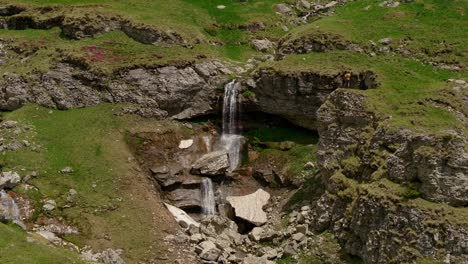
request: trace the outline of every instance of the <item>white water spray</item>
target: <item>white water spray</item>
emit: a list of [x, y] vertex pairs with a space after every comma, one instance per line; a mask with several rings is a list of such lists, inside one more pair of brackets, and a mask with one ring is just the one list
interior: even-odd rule
[[3, 190], [1, 191], [0, 192], [0, 211], [4, 212], [3, 215], [6, 219], [9, 219], [13, 221], [13, 223], [20, 225], [21, 227], [25, 227], [21, 220], [20, 216], [20, 212], [18, 207], [14, 200], [5, 192]]
[[223, 105], [223, 129], [221, 139], [221, 145], [228, 151], [229, 155], [230, 171], [234, 170], [239, 166], [241, 158], [241, 142], [243, 137], [240, 134], [241, 129], [240, 116], [240, 105], [238, 100], [240, 89], [239, 84], [234, 80], [225, 86], [224, 98]]
[[202, 180], [201, 188], [202, 200], [202, 210], [203, 214], [208, 215], [212, 215], [216, 214], [215, 203], [215, 199], [213, 189], [213, 185], [211, 180], [212, 179], [206, 178]]

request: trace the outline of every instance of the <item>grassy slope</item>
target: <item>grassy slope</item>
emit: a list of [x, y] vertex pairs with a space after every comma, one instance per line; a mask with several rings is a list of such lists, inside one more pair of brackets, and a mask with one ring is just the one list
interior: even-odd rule
[[[107, 63], [116, 65], [120, 67], [132, 62], [132, 58], [136, 55], [137, 59], [134, 63], [148, 64], [156, 59], [151, 54], [162, 54], [167, 58], [163, 62], [183, 59], [187, 60], [192, 59], [194, 54], [213, 55], [224, 57], [234, 60], [245, 60], [256, 53], [249, 45], [249, 39], [253, 36], [267, 36], [277, 38], [281, 37], [282, 31], [274, 24], [280, 20], [280, 16], [276, 14], [273, 8], [276, 3], [285, 2], [278, 0], [271, 0], [242, 2], [227, 0], [208, 1], [200, 0], [174, 0], [169, 4], [163, 0], [146, 1], [142, 0], [120, 1], [101, 1], [93, 0], [81, 1], [78, 5], [76, 1], [58, 0], [44, 1], [30, 0], [0, 0], [0, 4], [20, 4], [34, 6], [56, 6], [70, 8], [66, 12], [75, 15], [82, 15], [89, 12], [96, 12], [96, 5], [99, 13], [122, 16], [136, 22], [140, 22], [154, 26], [163, 30], [175, 30], [191, 43], [198, 39], [205, 43], [212, 41], [223, 43], [222, 47], [205, 44], [196, 46], [195, 51], [178, 47], [174, 48], [154, 47], [147, 45], [139, 45], [117, 33], [106, 34], [101, 40], [73, 41], [58, 39], [59, 32], [39, 33], [29, 31], [25, 33], [0, 31], [0, 35], [4, 35], [19, 39], [28, 38], [47, 41], [49, 51], [64, 47], [83, 56], [83, 45], [95, 45], [109, 53], [106, 59]], [[266, 31], [253, 32], [237, 29], [242, 25], [246, 25], [252, 22], [263, 22], [266, 26]], [[225, 5], [225, 9], [218, 9], [217, 5]], [[112, 45], [102, 43], [112, 41]], [[147, 56], [142, 58], [142, 54], [148, 54]], [[100, 68], [104, 65], [96, 65]], [[48, 57], [45, 53], [43, 57]]]
[[31, 242], [27, 242], [27, 235], [17, 227], [7, 225], [0, 223], [0, 263], [5, 264], [44, 264], [83, 263], [77, 254], [67, 250], [55, 248], [41, 243], [37, 241]]
[[[460, 100], [450, 94], [450, 89], [446, 87], [445, 81], [450, 78], [468, 79], [468, 73], [442, 70], [435, 67], [424, 65], [414, 60], [394, 55], [380, 55], [375, 58], [343, 51], [341, 52], [317, 53], [289, 56], [283, 61], [268, 63], [264, 67], [272, 67], [279, 71], [290, 73], [301, 71], [336, 72], [347, 70], [359, 71], [369, 69], [376, 72], [382, 87], [364, 92], [369, 96], [369, 107], [393, 117], [391, 122], [398, 127], [407, 127], [415, 130], [437, 132], [449, 128], [466, 132], [462, 123], [447, 110], [425, 102], [426, 99], [440, 99], [451, 104], [457, 109], [464, 109]], [[449, 1], [431, 0], [402, 4], [397, 8], [381, 8], [376, 1], [364, 0], [350, 3], [336, 11], [336, 15], [324, 18], [306, 26], [298, 28], [291, 33], [293, 39], [317, 30], [341, 34], [356, 43], [368, 46], [369, 40], [375, 41], [385, 37], [392, 37], [397, 46], [402, 38], [412, 38], [408, 48], [416, 52], [424, 51], [436, 61], [455, 62], [467, 66], [467, 48], [466, 35], [463, 30], [455, 30], [468, 27], [468, 21], [465, 17], [468, 1]], [[444, 47], [449, 47], [451, 53], [443, 53]], [[369, 5], [373, 6], [368, 12], [363, 9]]]
[[[37, 171], [39, 176], [30, 182], [38, 187], [39, 191], [14, 190], [22, 193], [39, 202], [46, 198], [56, 200], [60, 208], [67, 203], [71, 208], [39, 213], [48, 216], [62, 216], [82, 231], [81, 235], [66, 237], [80, 246], [90, 245], [97, 249], [116, 248], [124, 248], [124, 257], [132, 263], [149, 260], [163, 253], [163, 248], [159, 243], [163, 232], [172, 228], [172, 219], [165, 214], [157, 194], [152, 190], [151, 183], [146, 180], [145, 175], [135, 170], [136, 164], [128, 159], [131, 155], [125, 142], [125, 128], [130, 127], [151, 125], [151, 121], [129, 116], [118, 117], [112, 114], [120, 108], [114, 104], [68, 111], [54, 111], [50, 114], [48, 109], [30, 105], [4, 116], [8, 119], [15, 120], [34, 125], [37, 133], [36, 142], [44, 147], [39, 151], [23, 150], [6, 154], [0, 158], [1, 163], [7, 168], [16, 170]], [[78, 197], [71, 202], [65, 200], [68, 191], [73, 188], [78, 192]], [[70, 166], [76, 171], [70, 174], [60, 174], [59, 169]], [[161, 212], [156, 218], [153, 212]]]

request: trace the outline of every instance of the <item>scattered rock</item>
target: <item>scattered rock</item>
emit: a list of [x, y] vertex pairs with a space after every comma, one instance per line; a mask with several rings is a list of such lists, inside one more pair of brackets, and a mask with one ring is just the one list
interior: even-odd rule
[[280, 13], [280, 14], [287, 15], [291, 15], [292, 13], [292, 11], [287, 5], [282, 3], [283, 4], [277, 4], [275, 7], [276, 11]]
[[379, 4], [380, 7], [392, 7], [390, 8], [398, 7], [400, 4], [400, 2], [391, 0], [387, 1], [385, 1]]
[[274, 45], [270, 40], [266, 39], [253, 39], [251, 42], [254, 49], [258, 51], [265, 52], [273, 48], [274, 46]]
[[263, 225], [267, 221], [267, 217], [265, 211], [264, 213], [263, 208], [267, 203], [270, 198], [270, 194], [262, 189], [258, 189], [255, 193], [243, 196], [229, 196], [225, 198], [233, 208], [235, 216], [247, 221], [257, 226]]
[[216, 261], [220, 255], [222, 253], [221, 252], [212, 241], [204, 241], [197, 245], [195, 249], [195, 251], [202, 259], [210, 261]]
[[3, 122], [0, 126], [0, 128], [11, 129], [16, 127], [18, 123], [17, 121], [12, 121], [11, 120]]
[[331, 2], [325, 5], [325, 8], [329, 9], [334, 7], [338, 5], [338, 2], [336, 1], [331, 1]]
[[43, 209], [47, 211], [51, 211], [55, 209], [56, 207], [57, 206], [55, 201], [53, 200], [46, 200], [43, 206]]
[[73, 173], [74, 171], [72, 167], [66, 167], [62, 169], [61, 168], [60, 173], [65, 174]]
[[0, 190], [5, 189], [9, 189], [13, 188], [18, 185], [21, 181], [21, 178], [18, 173], [11, 171], [7, 172], [0, 172]]
[[383, 45], [388, 45], [392, 44], [393, 40], [392, 38], [385, 38], [378, 40], [379, 43]]
[[310, 1], [309, 3], [307, 0], [299, 0], [298, 2], [302, 7], [306, 9], [310, 9], [311, 7]]

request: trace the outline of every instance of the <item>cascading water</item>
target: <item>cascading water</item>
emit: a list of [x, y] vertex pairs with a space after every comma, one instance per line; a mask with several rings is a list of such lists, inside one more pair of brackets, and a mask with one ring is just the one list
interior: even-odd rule
[[240, 134], [241, 128], [240, 117], [239, 113], [240, 107], [238, 100], [240, 89], [239, 84], [234, 80], [225, 86], [224, 100], [223, 107], [223, 127], [221, 139], [221, 143], [224, 148], [228, 151], [229, 155], [229, 160], [230, 166], [229, 170], [232, 171], [238, 167], [240, 163], [241, 157], [240, 153], [241, 151], [241, 145], [242, 137]]
[[215, 204], [215, 200], [212, 181], [208, 178], [206, 178], [202, 180], [201, 188], [202, 200], [202, 210], [203, 214], [208, 215], [212, 215], [216, 214]]
[[0, 190], [0, 207], [1, 217], [7, 219], [11, 220], [15, 223], [23, 227], [23, 223], [21, 222], [19, 209], [15, 202], [7, 193], [2, 190], [1, 192]]

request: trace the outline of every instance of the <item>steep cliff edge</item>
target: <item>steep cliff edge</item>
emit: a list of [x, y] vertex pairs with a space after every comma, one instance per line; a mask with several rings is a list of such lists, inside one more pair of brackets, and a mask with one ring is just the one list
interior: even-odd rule
[[313, 202], [314, 220], [312, 224], [316, 231], [332, 230], [344, 250], [363, 259], [365, 263], [394, 263], [409, 262], [426, 257], [444, 260], [449, 263], [463, 263], [467, 261], [468, 245], [468, 225], [466, 221], [466, 210], [452, 206], [466, 206], [468, 194], [466, 187], [468, 182], [467, 167], [466, 137], [454, 131], [439, 134], [421, 133], [393, 128], [389, 124], [389, 118], [370, 110], [366, 105], [366, 95], [361, 92], [340, 89], [334, 92], [318, 111], [320, 140], [317, 157], [318, 163], [326, 190], [319, 199]]

